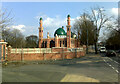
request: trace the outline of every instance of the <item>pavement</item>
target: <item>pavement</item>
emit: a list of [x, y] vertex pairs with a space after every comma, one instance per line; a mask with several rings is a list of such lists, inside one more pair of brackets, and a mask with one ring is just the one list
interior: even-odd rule
[[[97, 55], [93, 54], [89, 54], [85, 56], [84, 57], [67, 60], [61, 60], [47, 61], [43, 61], [25, 62], [21, 64], [19, 63], [10, 63], [6, 66], [3, 66], [2, 71], [2, 81], [5, 82], [118, 82], [118, 76], [119, 72], [118, 68], [118, 64], [117, 64], [113, 61], [112, 61], [108, 58], [100, 55], [100, 54]], [[115, 68], [112, 68], [113, 67]]]

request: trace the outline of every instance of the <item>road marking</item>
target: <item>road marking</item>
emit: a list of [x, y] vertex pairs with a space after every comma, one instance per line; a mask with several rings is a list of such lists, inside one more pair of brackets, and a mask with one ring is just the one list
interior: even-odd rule
[[109, 60], [113, 61], [118, 64], [119, 64], [119, 63], [112, 59], [108, 57], [106, 58], [111, 59]]
[[118, 73], [120, 72], [113, 67], [113, 66], [108, 63], [106, 61], [107, 60], [102, 59], [105, 61], [106, 64], [107, 63], [108, 67], [109, 66]]
[[116, 70], [117, 73], [120, 73], [118, 72], [120, 71]]
[[114, 67], [111, 68], [116, 69]]
[[62, 79], [60, 82], [101, 82], [97, 79], [93, 79], [95, 78], [85, 76], [80, 74], [66, 74]]

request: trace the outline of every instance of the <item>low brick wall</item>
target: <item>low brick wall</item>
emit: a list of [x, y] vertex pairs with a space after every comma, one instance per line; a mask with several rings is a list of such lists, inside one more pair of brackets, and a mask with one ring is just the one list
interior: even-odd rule
[[[35, 53], [35, 52], [32, 52], [32, 53], [31, 52], [29, 53], [28, 52], [25, 52], [25, 49], [22, 49], [23, 51], [20, 52], [13, 52], [13, 50], [15, 51], [14, 49], [12, 50], [12, 48], [8, 48], [8, 54], [7, 54], [7, 59], [8, 61], [22, 61], [23, 59], [24, 61], [32, 61], [32, 60], [57, 60], [57, 59], [73, 59], [73, 58], [78, 58], [82, 56], [85, 56], [85, 53], [84, 50], [81, 50], [82, 49], [74, 50], [73, 48], [72, 50], [68, 50], [67, 48], [53, 48], [51, 49], [51, 52], [42, 52], [42, 53], [41, 52], [37, 52]], [[16, 51], [18, 51], [17, 49]], [[37, 49], [38, 50], [38, 49]], [[12, 51], [11, 50], [12, 50]], [[20, 51], [20, 50], [19, 51]]]
[[52, 50], [50, 51], [55, 52], [60, 52], [67, 51], [67, 48], [52, 48]]
[[59, 52], [55, 53], [34, 53], [36, 54], [32, 53], [28, 53], [30, 54], [24, 53], [25, 54], [19, 53], [11, 53], [7, 58], [8, 61], [20, 61], [24, 60], [25, 61], [38, 60], [51, 60], [64, 59], [69, 59], [78, 58], [85, 55], [85, 53], [80, 51], [81, 52], [67, 52], [69, 51], [62, 53]]

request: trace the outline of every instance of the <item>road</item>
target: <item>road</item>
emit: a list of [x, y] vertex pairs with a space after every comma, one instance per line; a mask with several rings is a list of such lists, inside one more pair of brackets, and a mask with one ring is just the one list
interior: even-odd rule
[[63, 60], [47, 61], [32, 62], [28, 62], [24, 64], [19, 64], [13, 65], [15, 64], [10, 64], [7, 66], [2, 68], [2, 81], [5, 82], [118, 82], [118, 75], [119, 71], [118, 68], [118, 64], [111, 60], [107, 57], [106, 57], [99, 55], [90, 54], [80, 58], [79, 59], [77, 58], [70, 60]]

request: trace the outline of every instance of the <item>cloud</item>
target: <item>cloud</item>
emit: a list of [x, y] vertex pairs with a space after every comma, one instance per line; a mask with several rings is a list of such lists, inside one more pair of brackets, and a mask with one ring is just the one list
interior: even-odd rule
[[118, 8], [112, 8], [111, 11], [114, 15], [118, 15]]
[[13, 25], [9, 27], [6, 28], [9, 29], [17, 29], [21, 31], [22, 32], [26, 31], [25, 30], [26, 25], [25, 27], [25, 25]]

